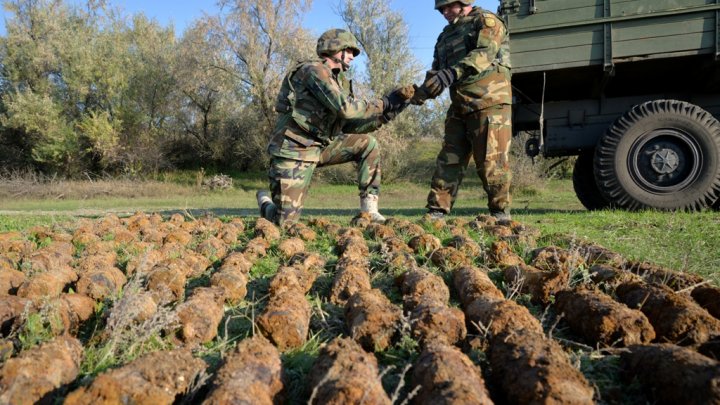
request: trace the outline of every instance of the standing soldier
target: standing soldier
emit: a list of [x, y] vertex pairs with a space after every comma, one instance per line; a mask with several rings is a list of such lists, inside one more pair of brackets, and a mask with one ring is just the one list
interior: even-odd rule
[[300, 215], [314, 169], [318, 167], [353, 162], [358, 165], [358, 181], [361, 211], [369, 213], [374, 222], [384, 222], [385, 218], [378, 212], [378, 198], [381, 176], [379, 149], [375, 137], [365, 134], [375, 130], [395, 117], [408, 103], [401, 88], [380, 99], [369, 101], [354, 99], [352, 85], [345, 74], [354, 58], [360, 54], [359, 46], [353, 34], [341, 29], [332, 29], [322, 34], [317, 43], [317, 54], [321, 59], [301, 63], [292, 68], [283, 81], [275, 108], [280, 115], [268, 146], [271, 161], [268, 173], [271, 193], [259, 190], [257, 198], [261, 216], [278, 224], [288, 221], [296, 221]]
[[510, 80], [509, 39], [506, 27], [498, 16], [479, 7], [472, 6], [474, 0], [435, 0], [435, 7], [448, 22], [436, 43], [432, 68], [426, 75], [426, 80], [416, 93], [412, 103], [420, 104], [427, 98], [436, 98], [445, 88], [450, 87], [451, 105], [447, 113], [443, 146], [437, 158], [427, 205], [431, 217], [441, 217], [449, 213], [454, 204], [471, 155], [475, 160], [478, 174], [488, 195], [488, 205], [491, 215], [501, 220], [510, 220], [510, 184], [512, 175], [509, 165], [509, 151], [511, 140], [511, 111], [512, 97]]

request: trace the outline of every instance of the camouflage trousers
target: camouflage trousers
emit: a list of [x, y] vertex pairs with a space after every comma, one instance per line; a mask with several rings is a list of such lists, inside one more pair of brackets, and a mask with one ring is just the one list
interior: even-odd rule
[[275, 208], [274, 213], [268, 213], [267, 218], [279, 224], [290, 221], [297, 221], [301, 213], [315, 167], [321, 167], [353, 162], [357, 165], [358, 175], [357, 179], [361, 197], [371, 194], [378, 195], [381, 181], [380, 153], [375, 136], [364, 134], [342, 134], [327, 146], [317, 146], [322, 149], [318, 162], [310, 161], [296, 160], [275, 156], [271, 158], [270, 167], [268, 173], [272, 198]]
[[442, 148], [436, 159], [436, 166], [431, 183], [431, 190], [427, 199], [427, 209], [449, 213], [454, 205], [471, 156], [476, 163], [477, 171], [488, 197], [488, 207], [491, 212], [508, 212], [511, 203], [510, 186], [512, 175], [509, 163], [509, 151], [512, 137], [511, 124], [511, 105], [498, 105], [465, 115], [461, 115], [450, 110], [445, 122], [445, 134]]

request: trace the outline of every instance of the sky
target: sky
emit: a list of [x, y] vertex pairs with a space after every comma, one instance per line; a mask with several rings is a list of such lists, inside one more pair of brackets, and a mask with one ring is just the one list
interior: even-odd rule
[[[410, 40], [410, 47], [424, 68], [429, 69], [432, 61], [433, 47], [438, 35], [442, 30], [446, 23], [443, 17], [434, 9], [434, 0], [389, 0], [391, 8], [402, 13], [409, 28]], [[128, 15], [140, 12], [166, 26], [173, 24], [179, 36], [194, 20], [206, 14], [216, 14], [218, 10], [215, 0], [110, 0], [109, 3], [124, 10]], [[313, 0], [312, 9], [305, 17], [304, 26], [318, 36], [327, 29], [334, 28], [343, 28], [344, 24], [334, 11], [339, 0]], [[476, 0], [475, 4], [491, 11], [496, 11], [498, 4], [498, 0]], [[0, 35], [5, 35], [5, 21], [7, 12], [3, 9], [3, 17], [0, 23]], [[85, 3], [78, 0], [65, 0], [80, 3]]]

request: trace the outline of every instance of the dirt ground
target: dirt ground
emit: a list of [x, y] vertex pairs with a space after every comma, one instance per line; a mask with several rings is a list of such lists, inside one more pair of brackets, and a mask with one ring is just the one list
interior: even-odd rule
[[123, 218], [114, 215], [0, 234], [0, 403], [206, 403], [317, 404], [462, 403], [611, 403], [624, 395], [629, 403], [718, 403], [718, 342], [720, 331], [718, 287], [707, 280], [650, 263], [630, 261], [602, 246], [575, 239], [561, 246], [542, 246], [548, 240], [531, 227], [514, 221], [497, 222], [491, 217], [404, 220], [392, 217], [385, 225], [370, 224], [367, 215], [341, 223], [319, 218], [279, 227], [255, 218], [147, 214], [139, 212]]

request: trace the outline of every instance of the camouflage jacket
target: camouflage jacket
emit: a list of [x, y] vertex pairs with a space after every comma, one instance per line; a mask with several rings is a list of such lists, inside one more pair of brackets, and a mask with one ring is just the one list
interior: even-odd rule
[[323, 148], [342, 132], [349, 133], [366, 133], [377, 129], [383, 124], [380, 120], [384, 106], [381, 100], [366, 101], [354, 99], [352, 84], [341, 70], [332, 70], [321, 60], [303, 62], [297, 65], [284, 78], [275, 108], [280, 115], [268, 147], [268, 152], [273, 156], [306, 161], [318, 161]]
[[500, 104], [512, 104], [512, 99], [509, 45], [509, 36], [502, 20], [494, 14], [478, 7], [474, 7], [467, 16], [462, 16], [446, 26], [438, 38], [435, 48], [432, 68], [436, 70], [451, 68], [456, 71], [458, 79], [450, 89], [451, 107], [462, 113], [468, 113]]

